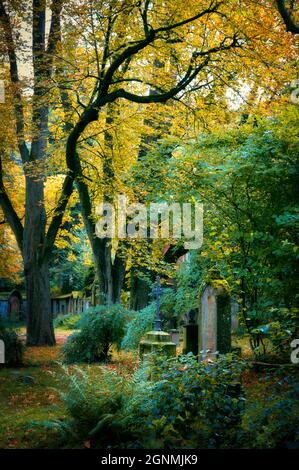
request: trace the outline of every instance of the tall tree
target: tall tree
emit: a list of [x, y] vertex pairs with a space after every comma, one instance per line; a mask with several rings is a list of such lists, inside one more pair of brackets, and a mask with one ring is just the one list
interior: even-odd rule
[[[32, 44], [30, 52], [33, 66], [33, 87], [31, 101], [32, 111], [28, 120], [24, 108], [24, 97], [22, 91], [17, 54], [16, 33], [12, 16], [15, 12], [14, 7], [24, 15], [24, 11], [28, 5], [24, 3], [10, 5], [0, 0], [0, 18], [1, 30], [5, 48], [9, 63], [9, 73], [13, 96], [15, 127], [18, 148], [24, 171], [26, 188], [25, 219], [22, 223], [7, 193], [1, 164], [0, 169], [0, 202], [4, 215], [14, 234], [23, 258], [26, 285], [27, 305], [27, 345], [55, 345], [55, 340], [50, 305], [49, 270], [49, 263], [56, 236], [62, 220], [64, 210], [72, 190], [73, 176], [66, 176], [60, 198], [48, 228], [45, 208], [44, 185], [46, 175], [45, 166], [47, 157], [49, 107], [48, 96], [56, 48], [60, 37], [60, 17], [62, 5], [62, 0], [53, 0], [51, 7], [51, 21], [49, 35], [46, 41], [46, 0], [33, 0], [31, 25], [32, 33]], [[26, 133], [29, 128], [31, 133]]]
[[[95, 237], [95, 212], [89, 186], [85, 176], [80, 156], [80, 140], [92, 122], [96, 122], [106, 106], [120, 99], [141, 105], [156, 103], [164, 103], [177, 96], [185, 90], [205, 86], [205, 82], [200, 84], [200, 80], [205, 80], [205, 70], [212, 59], [230, 50], [240, 46], [236, 34], [232, 31], [220, 34], [218, 40], [207, 44], [205, 40], [198, 46], [191, 47], [189, 52], [180, 53], [176, 64], [177, 70], [175, 81], [164, 76], [164, 85], [157, 81], [153, 84], [148, 82], [147, 77], [152, 69], [152, 64], [156, 59], [156, 50], [167, 60], [172, 52], [174, 43], [179, 44], [187, 34], [192, 44], [194, 33], [191, 26], [199, 21], [207, 22], [215, 16], [221, 18], [221, 2], [213, 1], [205, 2], [200, 8], [194, 3], [192, 13], [190, 8], [185, 11], [181, 9], [175, 11], [172, 2], [150, 2], [146, 0], [138, 3], [125, 1], [102, 3], [93, 13], [99, 24], [95, 34], [94, 21], [86, 27], [90, 32], [89, 43], [95, 44], [96, 69], [93, 76], [95, 82], [86, 105], [81, 102], [84, 108], [67, 139], [66, 161], [71, 174], [75, 176], [78, 189], [85, 226], [91, 243], [103, 302], [113, 302], [116, 298], [113, 293], [115, 289], [111, 285], [112, 275], [111, 257], [107, 248], [108, 240]], [[148, 87], [155, 87], [156, 93], [142, 94]], [[123, 32], [120, 36], [118, 27]], [[107, 265], [107, 253], [109, 261]]]

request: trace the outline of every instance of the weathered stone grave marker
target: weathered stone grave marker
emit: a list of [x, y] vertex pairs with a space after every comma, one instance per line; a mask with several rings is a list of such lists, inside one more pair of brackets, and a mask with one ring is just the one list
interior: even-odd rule
[[157, 283], [156, 287], [153, 291], [153, 293], [156, 298], [156, 315], [154, 323], [154, 330], [147, 333], [146, 334], [143, 340], [141, 340], [139, 347], [139, 351], [141, 359], [147, 354], [160, 351], [170, 356], [176, 356], [176, 344], [172, 342], [170, 334], [162, 331], [162, 324], [160, 314], [160, 297], [163, 291], [160, 284], [160, 279], [157, 275]]
[[195, 310], [191, 310], [188, 315], [187, 323], [184, 327], [184, 339], [183, 352], [187, 353], [191, 352], [201, 360], [208, 358], [213, 358], [220, 354], [224, 354], [231, 351], [231, 299], [227, 285], [224, 280], [215, 279], [205, 286], [201, 294], [198, 312]]
[[4, 341], [0, 339], [0, 364], [5, 364], [5, 346]]
[[218, 353], [223, 354], [230, 352], [231, 348], [231, 302], [229, 293], [225, 283], [220, 280], [214, 280], [210, 285], [206, 285], [202, 293], [199, 311], [198, 325], [199, 327], [199, 357], [203, 358], [216, 356]]
[[22, 304], [22, 298], [21, 294], [18, 290], [14, 289], [11, 293], [8, 300], [8, 318], [13, 321], [18, 321], [20, 320]]

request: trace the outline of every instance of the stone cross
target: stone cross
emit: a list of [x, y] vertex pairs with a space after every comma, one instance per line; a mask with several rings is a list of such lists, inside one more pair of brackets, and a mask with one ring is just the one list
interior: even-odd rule
[[160, 297], [163, 291], [160, 284], [160, 278], [158, 275], [156, 278], [156, 282], [157, 284], [155, 288], [153, 290], [153, 294], [156, 298], [156, 317], [154, 323], [154, 331], [162, 331], [160, 313]]

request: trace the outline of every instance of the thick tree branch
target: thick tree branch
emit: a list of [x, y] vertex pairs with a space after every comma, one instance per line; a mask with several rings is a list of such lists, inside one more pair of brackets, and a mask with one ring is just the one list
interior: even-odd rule
[[62, 223], [64, 213], [70, 197], [73, 191], [74, 176], [70, 173], [65, 178], [59, 199], [58, 203], [54, 211], [54, 215], [53, 216], [46, 235], [44, 253], [44, 259], [49, 261], [58, 231]]
[[45, 0], [33, 0], [33, 16], [32, 39], [33, 60], [34, 72], [34, 76], [38, 79], [44, 72], [45, 40], [45, 31], [46, 11]]
[[285, 0], [277, 0], [277, 6], [280, 14], [286, 26], [286, 30], [294, 34], [299, 34], [299, 24], [296, 24], [292, 17], [292, 11], [291, 11], [286, 7]]
[[151, 44], [156, 40], [161, 38], [160, 33], [169, 32], [182, 26], [186, 25], [199, 19], [208, 14], [215, 13], [223, 2], [218, 2], [212, 1], [209, 7], [193, 16], [179, 22], [173, 23], [173, 24], [155, 29], [154, 29], [147, 24], [146, 37], [129, 46], [115, 58], [105, 74], [99, 89], [99, 96], [102, 96], [106, 94], [112, 81], [114, 73], [119, 69], [124, 62]]
[[19, 248], [22, 254], [23, 252], [23, 227], [21, 222], [9, 198], [4, 186], [3, 179], [2, 160], [0, 155], [0, 205], [3, 211], [6, 220], [12, 229], [16, 239]]
[[[218, 52], [228, 50], [233, 48], [240, 47], [238, 40], [235, 34], [228, 45], [226, 37], [219, 46], [208, 50], [194, 53], [190, 61], [190, 63], [185, 75], [174, 87], [167, 91], [160, 93], [151, 94], [144, 96], [131, 93], [123, 89], [116, 90], [99, 99], [97, 103], [101, 106], [118, 98], [123, 98], [133, 102], [145, 104], [150, 103], [164, 103], [179, 94], [183, 90], [187, 88], [205, 66], [206, 67], [209, 62], [212, 55]], [[194, 65], [194, 63], [198, 58], [199, 56], [205, 59], [198, 65]]]
[[148, 37], [149, 33], [150, 27], [148, 23], [148, 12], [150, 1], [151, 0], [145, 0], [144, 9], [142, 10], [141, 8], [141, 15], [144, 29], [145, 37]]
[[223, 4], [223, 1], [218, 2], [216, 1], [212, 1], [209, 7], [193, 16], [179, 22], [169, 25], [162, 27], [156, 29], [155, 32], [157, 34], [161, 32], [167, 32], [173, 30], [190, 23], [195, 21], [208, 14], [217, 12], [218, 8]]

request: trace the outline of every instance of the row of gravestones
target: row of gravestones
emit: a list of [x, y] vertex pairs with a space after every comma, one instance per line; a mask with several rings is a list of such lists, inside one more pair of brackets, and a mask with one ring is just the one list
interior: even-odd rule
[[[237, 314], [238, 304], [231, 297], [225, 283], [221, 281], [215, 280], [210, 285], [206, 285], [202, 293], [199, 309], [190, 311], [186, 319], [186, 323], [184, 326], [184, 332], [183, 353], [192, 353], [200, 359], [212, 358], [220, 354], [226, 354], [232, 350], [231, 341], [231, 337], [232, 329], [236, 331], [237, 325]], [[176, 355], [176, 344], [172, 342], [170, 334], [162, 331], [151, 331], [146, 334], [144, 339], [140, 342], [140, 353], [141, 357], [145, 354], [162, 348], [167, 354]]]

